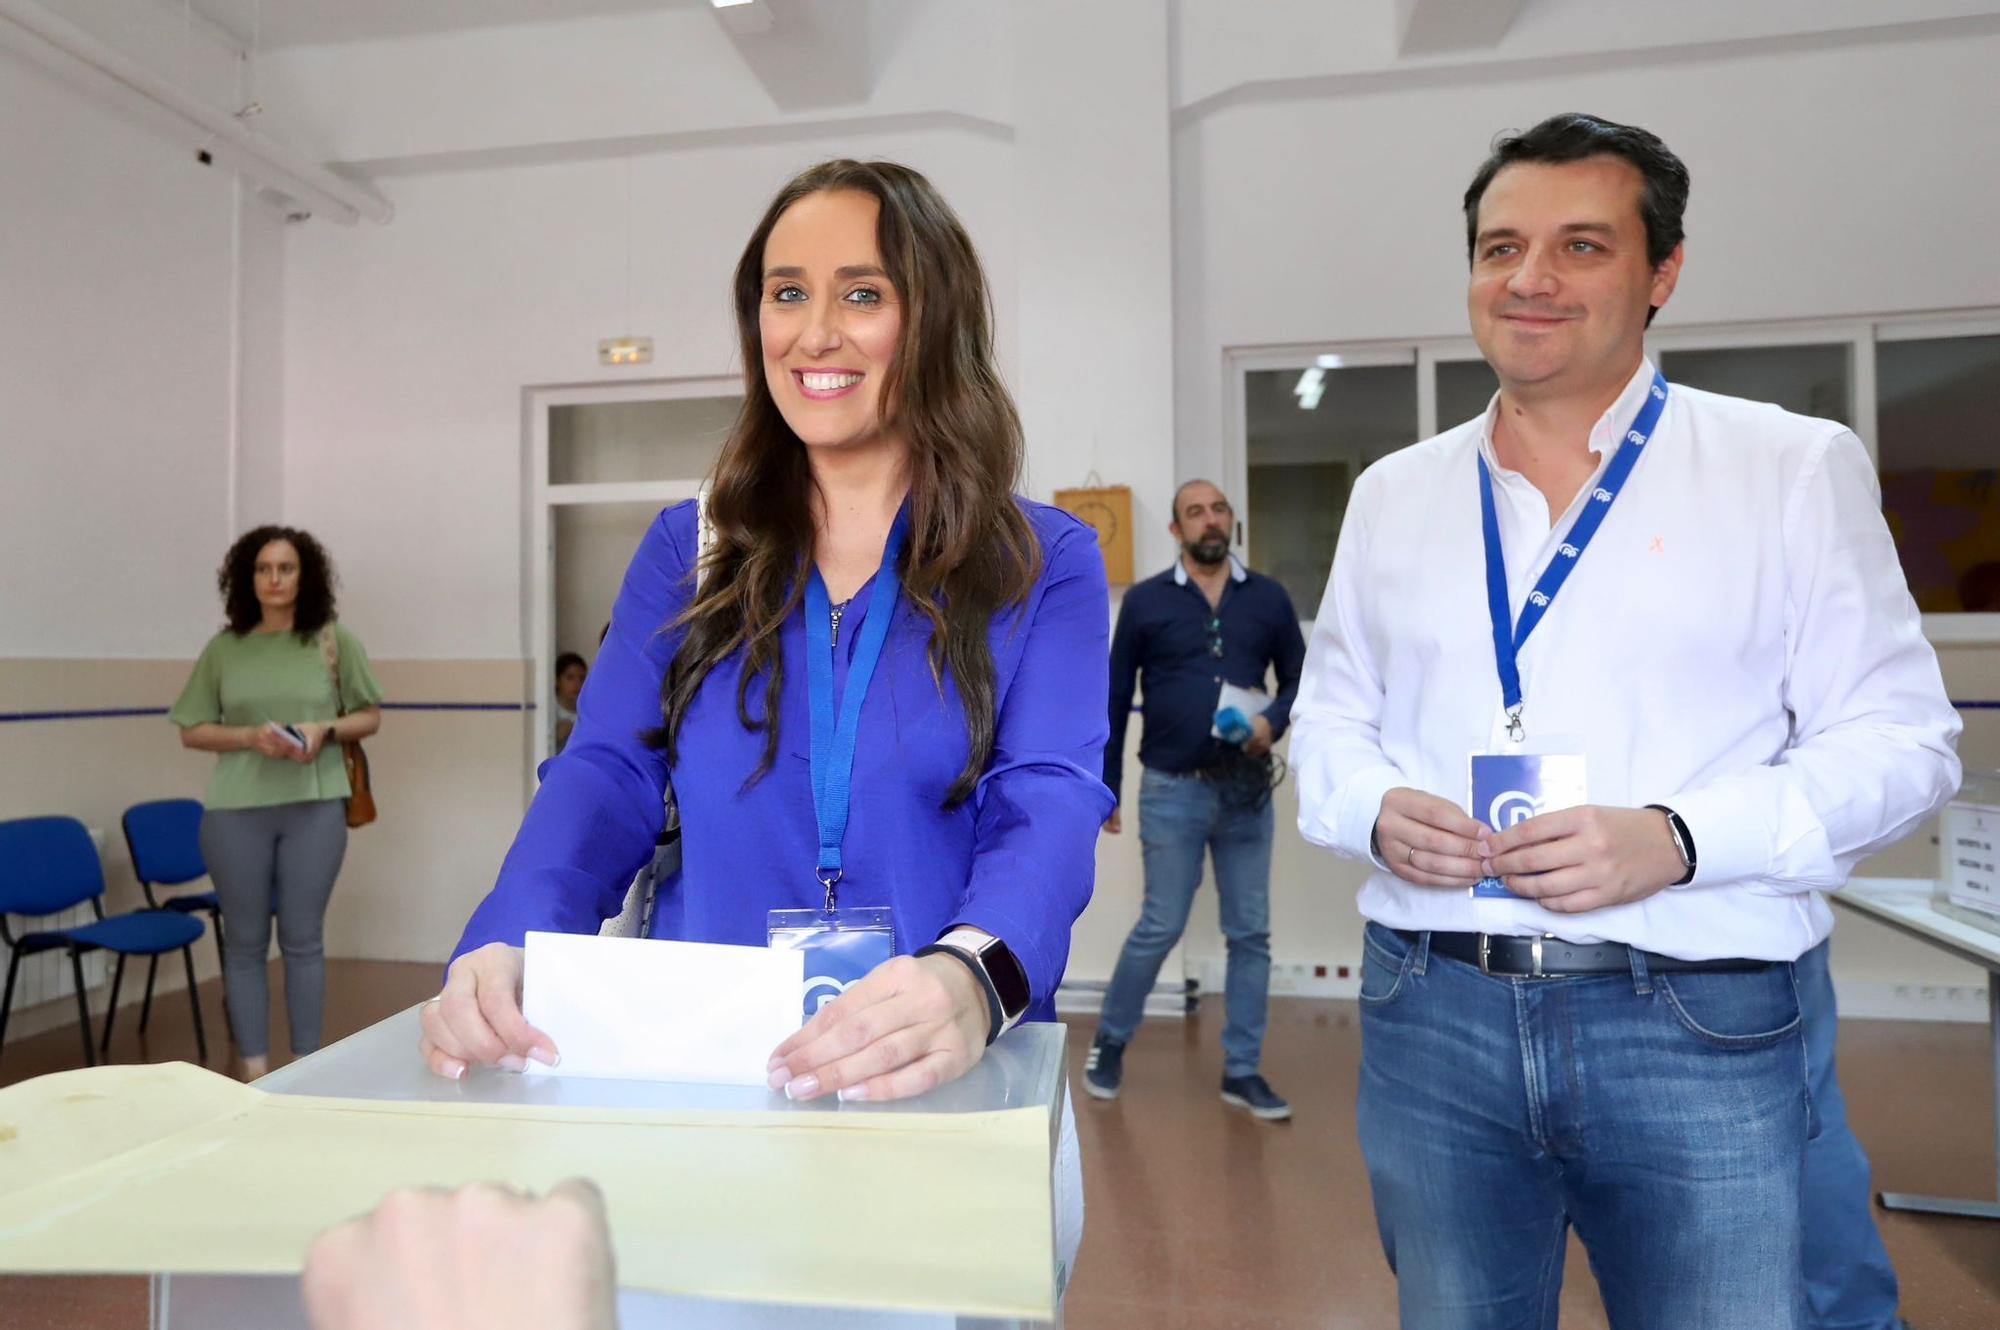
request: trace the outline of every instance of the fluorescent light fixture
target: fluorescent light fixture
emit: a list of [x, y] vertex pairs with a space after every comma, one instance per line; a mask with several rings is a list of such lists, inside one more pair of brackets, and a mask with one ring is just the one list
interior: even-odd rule
[[754, 3], [754, 0], [711, 0], [712, 6], [717, 9], [724, 9]]
[[1319, 355], [1316, 362], [1317, 366], [1323, 369], [1337, 369], [1343, 367], [1345, 360], [1340, 354], [1329, 354]]
[[653, 338], [628, 336], [599, 340], [598, 351], [600, 363], [607, 366], [622, 366], [652, 363], [653, 357]]
[[1299, 400], [1300, 408], [1308, 410], [1317, 408], [1324, 391], [1325, 370], [1318, 367], [1312, 367], [1305, 370], [1292, 391]]

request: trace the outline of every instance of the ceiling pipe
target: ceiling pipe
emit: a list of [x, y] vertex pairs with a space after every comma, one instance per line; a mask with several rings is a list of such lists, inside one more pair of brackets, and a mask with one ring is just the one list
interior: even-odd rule
[[348, 226], [362, 217], [386, 225], [395, 215], [389, 200], [362, 184], [342, 178], [282, 145], [252, 133], [241, 121], [196, 99], [97, 38], [29, 0], [0, 0], [0, 19], [8, 20], [68, 59], [60, 70], [74, 79], [119, 93], [139, 95], [207, 136], [220, 156], [229, 156], [264, 183], [307, 204], [313, 212]]

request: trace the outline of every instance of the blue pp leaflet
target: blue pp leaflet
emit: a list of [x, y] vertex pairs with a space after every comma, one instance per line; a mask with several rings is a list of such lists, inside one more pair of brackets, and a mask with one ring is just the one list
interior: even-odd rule
[[1491, 475], [1483, 455], [1478, 461], [1488, 598], [1495, 654], [1508, 722], [1508, 737], [1518, 744], [1525, 734], [1521, 719], [1524, 699], [1518, 664], [1519, 651], [1547, 611], [1554, 598], [1582, 556], [1628, 478], [1658, 422], [1669, 394], [1667, 381], [1657, 370], [1646, 400], [1621, 441], [1597, 487], [1571, 527], [1568, 537], [1530, 594], [1518, 624], [1512, 622], [1504, 552], [1501, 545]]
[[[1500, 833], [1531, 818], [1585, 803], [1585, 757], [1580, 754], [1474, 754], [1470, 759], [1470, 815]], [[1498, 877], [1483, 877], [1469, 890], [1472, 897], [1516, 899]]]
[[833, 698], [834, 646], [831, 597], [816, 567], [809, 570], [806, 599], [811, 784], [818, 835], [815, 874], [825, 892], [822, 909], [770, 910], [767, 922], [770, 945], [805, 952], [803, 1018], [808, 1020], [822, 1007], [895, 954], [893, 915], [889, 907], [836, 908], [836, 889], [843, 875], [842, 849], [848, 821], [853, 763], [863, 703], [881, 656], [901, 590], [896, 566], [907, 535], [907, 514], [900, 512], [889, 533], [850, 663], [847, 683], [836, 718]]

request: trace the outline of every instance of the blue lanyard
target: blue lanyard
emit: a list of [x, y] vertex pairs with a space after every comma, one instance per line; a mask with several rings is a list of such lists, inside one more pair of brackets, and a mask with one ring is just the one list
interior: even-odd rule
[[1495, 654], [1508, 722], [1508, 738], [1518, 743], [1525, 735], [1521, 720], [1524, 698], [1518, 664], [1519, 652], [1589, 545], [1656, 428], [1668, 396], [1667, 380], [1656, 371], [1647, 398], [1620, 442], [1607, 469], [1553, 559], [1528, 597], [1518, 624], [1512, 622], [1508, 584], [1490, 471], [1483, 454], [1478, 461], [1488, 600]]
[[833, 701], [833, 648], [830, 595], [816, 565], [808, 572], [806, 628], [810, 727], [810, 775], [818, 832], [817, 877], [826, 890], [826, 912], [834, 910], [835, 887], [842, 875], [842, 846], [848, 821], [853, 762], [863, 701], [878, 664], [901, 589], [896, 567], [907, 534], [907, 511], [899, 513], [890, 531], [867, 603], [868, 611], [854, 649], [836, 726]]

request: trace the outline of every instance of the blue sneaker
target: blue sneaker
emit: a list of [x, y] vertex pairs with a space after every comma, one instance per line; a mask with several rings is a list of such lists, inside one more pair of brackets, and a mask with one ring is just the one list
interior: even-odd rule
[[1088, 1054], [1084, 1074], [1084, 1085], [1087, 1092], [1094, 1097], [1106, 1100], [1114, 1099], [1119, 1095], [1122, 1076], [1122, 1057], [1125, 1047], [1123, 1043], [1106, 1039], [1100, 1036], [1093, 1044]]
[[1260, 1075], [1253, 1074], [1245, 1077], [1225, 1077], [1222, 1082], [1221, 1097], [1225, 1103], [1246, 1109], [1252, 1116], [1265, 1121], [1278, 1121], [1288, 1119], [1291, 1115], [1290, 1105], [1272, 1090], [1267, 1081]]

